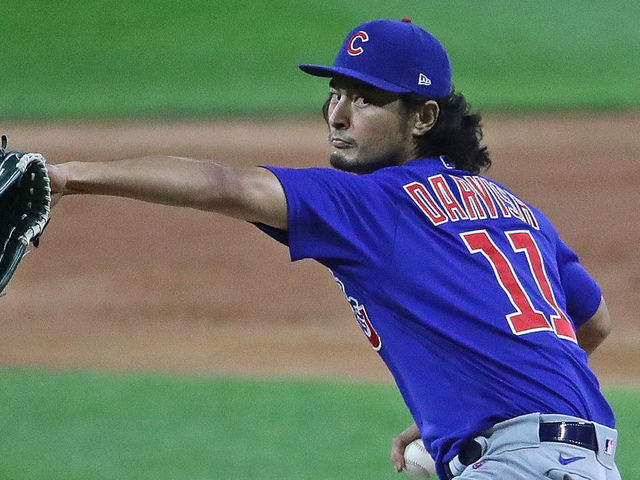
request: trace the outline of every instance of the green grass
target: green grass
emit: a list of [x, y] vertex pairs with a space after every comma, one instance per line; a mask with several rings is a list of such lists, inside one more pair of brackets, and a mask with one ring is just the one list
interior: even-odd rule
[[362, 469], [372, 472], [371, 478], [388, 478], [392, 468], [387, 459], [390, 435], [410, 422], [397, 394], [392, 388], [314, 382], [256, 381], [85, 373], [48, 373], [9, 370], [0, 373], [0, 410], [2, 414], [0, 440], [0, 478], [17, 480], [94, 479], [319, 479], [358, 478]]
[[[307, 479], [314, 480], [347, 478], [398, 479], [387, 459], [391, 437], [410, 422], [398, 393], [392, 386], [283, 380], [263, 381], [153, 375], [76, 372], [53, 372], [5, 369], [0, 372], [0, 478], [13, 480], [182, 479]], [[617, 413], [620, 432], [618, 463], [624, 478], [640, 478], [640, 469], [635, 458], [635, 446], [640, 430], [640, 402], [638, 393], [622, 389], [611, 389], [606, 392]]]
[[308, 77], [297, 70], [298, 62], [330, 63], [347, 31], [357, 24], [370, 19], [409, 16], [441, 38], [452, 56], [456, 86], [478, 107], [504, 110], [638, 107], [640, 103], [640, 31], [637, 27], [640, 12], [638, 0], [618, 0], [607, 2], [568, 0], [519, 1], [371, 0], [294, 0], [244, 1], [158, 0], [154, 2], [99, 0], [49, 2], [42, 0], [0, 0], [0, 12], [12, 23], [14, 32], [3, 37], [3, 73], [0, 77], [0, 118], [43, 118], [50, 117], [262, 114], [316, 112], [326, 90], [326, 81]]

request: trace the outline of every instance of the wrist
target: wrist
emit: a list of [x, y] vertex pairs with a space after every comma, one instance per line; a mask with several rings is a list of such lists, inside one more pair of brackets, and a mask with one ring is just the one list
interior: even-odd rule
[[82, 162], [69, 162], [57, 165], [58, 169], [61, 192], [62, 195], [69, 195], [82, 193], [80, 186], [82, 182], [81, 178]]

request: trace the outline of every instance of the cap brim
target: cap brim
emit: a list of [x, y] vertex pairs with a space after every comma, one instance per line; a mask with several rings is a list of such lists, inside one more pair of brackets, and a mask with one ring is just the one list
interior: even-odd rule
[[412, 91], [378, 78], [360, 72], [355, 70], [345, 68], [308, 64], [300, 64], [299, 68], [304, 72], [311, 75], [320, 77], [331, 78], [337, 76], [341, 76], [357, 80], [383, 90], [399, 94], [409, 93]]

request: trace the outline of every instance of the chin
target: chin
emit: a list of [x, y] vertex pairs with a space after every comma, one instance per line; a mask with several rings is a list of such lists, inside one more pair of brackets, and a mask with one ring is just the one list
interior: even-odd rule
[[385, 157], [368, 159], [364, 161], [356, 159], [348, 159], [338, 152], [334, 152], [330, 156], [329, 160], [332, 167], [336, 169], [350, 173], [363, 174], [371, 173], [382, 168], [399, 165], [400, 163], [396, 157]]
[[354, 173], [354, 167], [357, 167], [357, 163], [353, 160], [348, 160], [341, 154], [337, 152], [332, 152], [329, 158], [329, 162], [332, 167], [338, 170], [347, 172]]

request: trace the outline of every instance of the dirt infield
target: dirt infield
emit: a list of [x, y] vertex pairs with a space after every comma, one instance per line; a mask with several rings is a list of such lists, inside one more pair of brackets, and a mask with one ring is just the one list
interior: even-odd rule
[[[41, 246], [23, 261], [0, 303], [0, 365], [211, 372], [216, 374], [313, 376], [387, 381], [391, 378], [368, 345], [328, 271], [309, 260], [290, 264], [287, 250], [248, 224], [201, 212], [111, 198], [68, 197], [58, 206]], [[602, 285], [615, 322], [615, 331], [590, 361], [604, 384], [640, 382], [640, 223], [636, 217], [640, 201], [640, 114], [596, 115], [516, 118], [488, 117], [485, 123], [486, 140], [495, 163], [488, 173], [546, 212]], [[262, 123], [247, 121], [232, 124], [197, 122], [3, 125], [11, 143], [26, 151], [42, 151], [52, 163], [73, 160], [108, 160], [153, 153], [203, 157], [243, 165], [270, 164], [295, 167], [326, 165], [325, 127], [317, 121]]]

